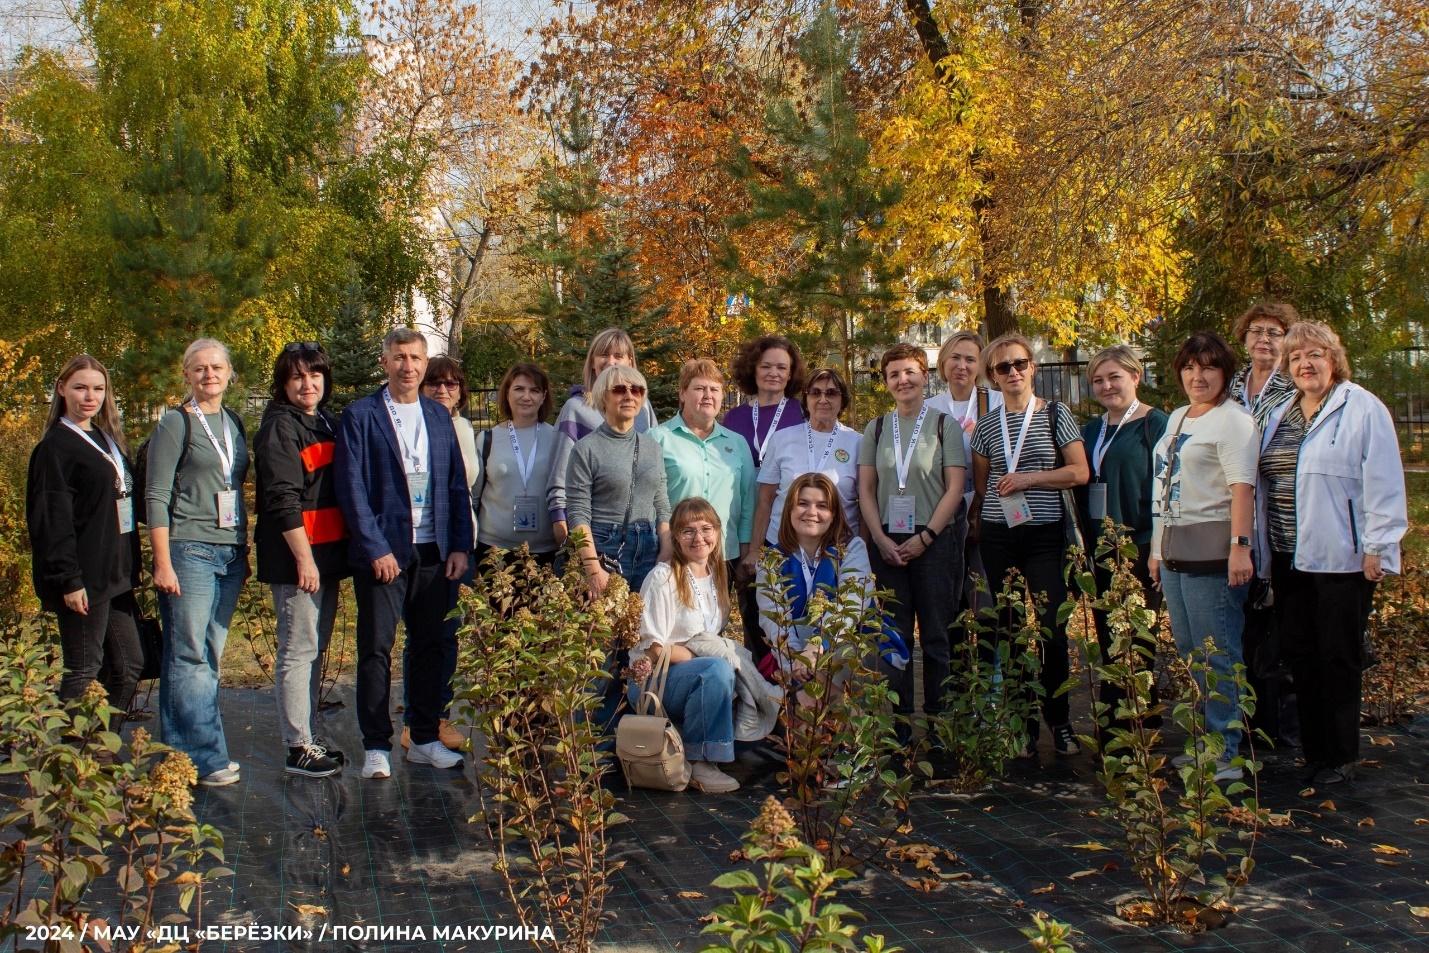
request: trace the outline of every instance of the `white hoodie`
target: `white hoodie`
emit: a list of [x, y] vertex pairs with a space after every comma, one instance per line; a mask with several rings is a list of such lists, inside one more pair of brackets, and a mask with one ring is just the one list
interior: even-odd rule
[[[1301, 446], [1296, 475], [1296, 537], [1295, 568], [1307, 572], [1344, 573], [1361, 572], [1364, 555], [1379, 555], [1386, 573], [1400, 571], [1400, 542], [1407, 529], [1407, 494], [1394, 420], [1385, 405], [1367, 390], [1347, 380], [1335, 386], [1307, 432]], [[1266, 494], [1261, 484], [1257, 492], [1257, 566], [1261, 576], [1268, 576], [1270, 560]], [[1267, 421], [1261, 444], [1264, 452], [1291, 402], [1286, 401], [1274, 410]]]

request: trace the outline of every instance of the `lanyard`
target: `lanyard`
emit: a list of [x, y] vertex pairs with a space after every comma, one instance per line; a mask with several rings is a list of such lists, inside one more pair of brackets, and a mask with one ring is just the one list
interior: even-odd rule
[[395, 403], [391, 397], [388, 388], [384, 387], [382, 392], [389, 416], [396, 432], [404, 456], [412, 462], [415, 472], [419, 474], [425, 472], [425, 462], [424, 455], [420, 454], [425, 435], [425, 422], [420, 406], [420, 397], [418, 403], [418, 422], [412, 443], [409, 446]]
[[[966, 431], [966, 425], [970, 422], [976, 422], [976, 413], [978, 392], [975, 386], [969, 398], [966, 402], [964, 410], [962, 414], [958, 416], [960, 426]], [[954, 402], [950, 397], [949, 405], [951, 409]]]
[[812, 598], [814, 594], [816, 573], [821, 563], [821, 558], [817, 559], [811, 564], [807, 560], [801, 546], [797, 552], [797, 558], [803, 573], [805, 581], [805, 590], [806, 598]]
[[1006, 472], [1010, 474], [1015, 472], [1029, 431], [1031, 422], [1036, 410], [1035, 397], [1024, 412], [1024, 416], [1015, 450], [1011, 445], [1007, 420], [1008, 414], [1005, 403], [1000, 410], [1000, 418], [1001, 438], [1007, 465]]
[[[756, 466], [762, 465], [762, 459], [767, 450], [770, 441], [773, 435], [777, 430], [788, 399], [781, 398], [768, 431], [764, 437], [763, 441], [758, 443], [757, 452]], [[757, 395], [752, 405], [752, 419], [754, 440], [758, 441], [759, 417], [760, 410]]]
[[892, 421], [891, 425], [896, 475], [900, 495], [906, 490], [909, 467], [916, 448], [923, 423], [928, 410], [925, 402], [919, 414], [909, 441], [907, 456], [902, 452], [899, 416], [896, 410], [892, 413]]
[[95, 440], [93, 436], [67, 417], [61, 417], [62, 422], [72, 430], [80, 435], [106, 458], [114, 469], [116, 474], [116, 491], [122, 496], [127, 495], [129, 489], [127, 475], [123, 457], [114, 441], [108, 434], [104, 433], [109, 448], [107, 451]]
[[518, 435], [514, 424], [508, 421], [508, 430], [523, 489], [527, 488], [539, 445], [539, 437], [533, 438], [533, 445], [528, 455], [523, 460]]
[[1132, 419], [1139, 408], [1139, 400], [1135, 398], [1114, 429], [1110, 428], [1109, 414], [1104, 418], [1103, 425], [1094, 446], [1092, 455], [1094, 472], [1100, 474], [1104, 459], [1112, 444], [1127, 422]]
[[[710, 594], [715, 600], [712, 608], [706, 597], [705, 588], [701, 586], [690, 568], [686, 565], [686, 572], [691, 587], [699, 604], [702, 622], [710, 634], [717, 634], [719, 627], [719, 611], [718, 600], [713, 593], [713, 582], [709, 583]], [[705, 580], [709, 581], [713, 578], [706, 575]]]
[[232, 476], [235, 459], [231, 422], [229, 416], [220, 408], [224, 426], [224, 446], [221, 448], [205, 416], [195, 400], [192, 404], [193, 411], [220, 460], [223, 467], [225, 491], [232, 488]]
[[820, 472], [829, 458], [840, 430], [840, 424], [836, 421], [823, 452], [816, 465], [814, 457], [813, 429], [811, 423], [806, 424], [807, 431], [808, 457], [808, 472]]

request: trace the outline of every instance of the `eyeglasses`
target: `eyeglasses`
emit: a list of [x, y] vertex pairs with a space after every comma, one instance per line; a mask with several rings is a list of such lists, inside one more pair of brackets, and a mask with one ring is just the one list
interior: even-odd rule
[[314, 352], [323, 350], [318, 342], [307, 341], [305, 342], [293, 342], [286, 345], [283, 350], [283, 353], [298, 353], [306, 351]]
[[1286, 331], [1278, 327], [1252, 326], [1247, 329], [1247, 337], [1260, 338], [1264, 338], [1270, 340], [1276, 340], [1285, 337]]
[[609, 394], [619, 397], [623, 397], [628, 395], [636, 397], [641, 397], [645, 396], [647, 390], [644, 385], [636, 384], [616, 383], [609, 386]]
[[459, 382], [452, 380], [438, 380], [425, 382], [424, 386], [429, 387], [434, 390], [460, 390], [460, 386]]
[[1014, 370], [1020, 373], [1026, 371], [1032, 362], [1029, 358], [1024, 357], [1008, 361], [1003, 361], [993, 365], [993, 369], [996, 374], [1003, 376], [1007, 375]]
[[689, 527], [680, 531], [678, 535], [680, 539], [687, 541], [693, 541], [699, 538], [713, 539], [718, 536], [718, 530], [711, 527], [705, 527], [701, 528], [693, 527]]
[[807, 391], [808, 397], [815, 400], [826, 397], [829, 398], [842, 397], [841, 392], [836, 388], [812, 388]]

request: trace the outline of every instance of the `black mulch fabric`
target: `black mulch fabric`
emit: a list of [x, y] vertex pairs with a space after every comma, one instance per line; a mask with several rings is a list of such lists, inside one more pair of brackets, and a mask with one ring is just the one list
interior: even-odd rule
[[[1269, 756], [1262, 778], [1262, 804], [1277, 812], [1292, 811], [1293, 827], [1268, 830], [1256, 847], [1256, 870], [1228, 926], [1193, 937], [1168, 928], [1148, 933], [1115, 918], [1115, 902], [1138, 891], [1115, 828], [1093, 812], [1104, 803], [1087, 754], [1059, 759], [1045, 741], [1036, 764], [1020, 764], [1006, 780], [970, 797], [927, 786], [915, 798], [911, 839], [953, 850], [972, 877], [926, 894], [883, 872], [867, 872], [847, 887], [842, 898], [866, 917], [865, 927], [910, 951], [1026, 950], [1021, 932], [1036, 909], [1075, 926], [1078, 950], [1395, 951], [1429, 949], [1429, 922], [1409, 910], [1429, 903], [1429, 827], [1417, 822], [1429, 816], [1429, 720], [1415, 725], [1365, 738], [1363, 777], [1353, 785], [1301, 796], [1290, 755]], [[324, 908], [328, 924], [423, 927], [477, 924], [516, 926], [483, 835], [467, 818], [477, 809], [471, 766], [460, 772], [407, 765], [396, 749], [391, 781], [362, 781], [358, 774], [362, 753], [350, 706], [327, 712], [328, 731], [353, 761], [339, 777], [314, 781], [285, 774], [271, 692], [224, 690], [223, 704], [231, 755], [242, 764], [243, 782], [222, 789], [200, 789], [195, 811], [224, 832], [233, 879], [207, 893], [205, 923], [322, 923], [304, 904]], [[731, 769], [747, 786], [729, 795], [624, 793], [620, 809], [633, 820], [613, 834], [613, 854], [627, 863], [617, 877], [602, 942], [617, 950], [699, 950], [701, 918], [726, 896], [709, 883], [732, 865], [730, 856], [766, 794], [778, 790], [769, 768], [740, 763]], [[205, 944], [205, 949], [528, 950], [524, 942], [441, 942]], [[1407, 855], [1375, 853], [1376, 844], [1406, 849]], [[1107, 846], [1105, 851], [1076, 847], [1092, 841]], [[705, 894], [701, 899], [681, 899], [681, 890]]]

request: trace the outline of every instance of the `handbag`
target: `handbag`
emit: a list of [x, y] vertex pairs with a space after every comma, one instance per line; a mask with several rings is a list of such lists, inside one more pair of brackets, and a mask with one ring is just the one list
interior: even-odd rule
[[620, 559], [626, 544], [628, 529], [633, 509], [633, 497], [638, 463], [639, 445], [639, 434], [634, 437], [635, 442], [632, 453], [632, 467], [629, 493], [626, 510], [621, 524], [620, 539], [615, 555], [597, 553], [600, 566], [606, 573], [624, 576]]
[[[1163, 563], [1174, 572], [1227, 572], [1230, 552], [1231, 522], [1226, 520], [1184, 524], [1163, 522], [1161, 549]], [[1164, 521], [1169, 510], [1173, 474], [1179, 450], [1179, 437], [1186, 418], [1184, 412], [1171, 437], [1166, 468], [1166, 476], [1161, 503], [1161, 510]]]
[[628, 786], [675, 792], [682, 791], [689, 785], [691, 770], [680, 734], [666, 714], [661, 700], [668, 676], [669, 652], [663, 652], [651, 673], [642, 686], [640, 699], [634, 712], [625, 715], [616, 727], [616, 753]]
[[157, 619], [140, 614], [134, 617], [144, 662], [139, 677], [141, 681], [161, 678], [163, 651], [163, 637], [161, 624]]

